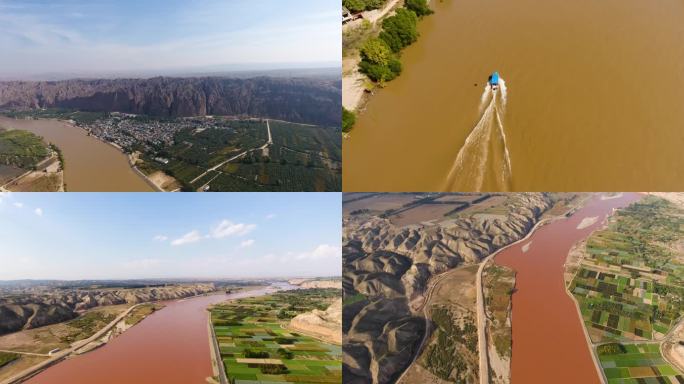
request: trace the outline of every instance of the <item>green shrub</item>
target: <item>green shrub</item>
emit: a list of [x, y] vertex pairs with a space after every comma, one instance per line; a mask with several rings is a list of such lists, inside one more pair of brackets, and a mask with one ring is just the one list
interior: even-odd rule
[[355, 123], [355, 114], [351, 111], [350, 111], [343, 107], [342, 110], [342, 126], [343, 132], [347, 132], [351, 131], [352, 128]]
[[359, 70], [363, 73], [367, 75], [370, 79], [377, 82], [381, 82], [390, 81], [396, 78], [396, 74], [387, 66], [384, 66], [370, 63], [366, 61], [362, 61], [359, 65]]
[[259, 368], [262, 373], [264, 374], [275, 375], [280, 375], [287, 374], [290, 372], [289, 371], [285, 365], [279, 364], [259, 364]]
[[417, 26], [417, 14], [411, 10], [402, 8], [397, 10], [396, 14], [385, 19], [382, 23], [383, 30], [379, 35], [382, 40], [386, 42], [390, 49], [394, 52], [399, 52], [405, 47], [416, 41], [418, 37]]
[[358, 12], [362, 11], [367, 10], [377, 9], [383, 6], [386, 0], [343, 0], [342, 4], [348, 9], [353, 12]]
[[419, 17], [431, 14], [434, 12], [427, 6], [427, 0], [405, 0], [405, 7], [410, 10], [414, 12]]
[[245, 349], [242, 354], [247, 358], [269, 358], [270, 356], [271, 355], [267, 352], [263, 351], [253, 351], [249, 349]]
[[363, 61], [382, 66], [387, 66], [389, 62], [393, 57], [392, 50], [384, 40], [377, 38], [371, 38], [361, 47], [361, 57]]

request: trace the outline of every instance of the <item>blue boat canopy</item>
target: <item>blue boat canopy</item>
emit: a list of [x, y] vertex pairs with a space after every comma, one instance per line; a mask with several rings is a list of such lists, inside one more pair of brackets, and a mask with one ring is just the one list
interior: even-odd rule
[[499, 76], [498, 72], [495, 72], [491, 75], [490, 80], [490, 84], [494, 85], [498, 85], [499, 81]]

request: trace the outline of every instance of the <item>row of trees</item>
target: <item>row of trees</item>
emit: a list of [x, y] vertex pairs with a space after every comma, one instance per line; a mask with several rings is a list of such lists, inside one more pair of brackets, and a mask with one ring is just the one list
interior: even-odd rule
[[363, 46], [361, 50], [361, 56], [362, 60], [359, 66], [361, 72], [365, 73], [371, 80], [382, 83], [386, 81], [390, 81], [397, 77], [402, 71], [401, 63], [398, 58], [400, 51], [417, 40], [418, 36], [417, 27], [417, 22], [420, 17], [433, 13], [427, 5], [427, 0], [406, 0], [405, 7], [398, 9], [394, 15], [387, 18], [382, 22], [382, 30], [378, 37], [369, 39]]

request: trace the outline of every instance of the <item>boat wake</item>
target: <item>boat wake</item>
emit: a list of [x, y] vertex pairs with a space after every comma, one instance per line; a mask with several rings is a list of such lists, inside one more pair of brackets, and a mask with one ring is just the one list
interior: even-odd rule
[[498, 89], [493, 89], [489, 83], [483, 92], [479, 108], [479, 119], [467, 138], [458, 153], [446, 180], [445, 190], [451, 191], [458, 190], [481, 191], [486, 184], [488, 190], [506, 191], [511, 189], [512, 168], [503, 121], [507, 100], [507, 90], [504, 79], [500, 79]]

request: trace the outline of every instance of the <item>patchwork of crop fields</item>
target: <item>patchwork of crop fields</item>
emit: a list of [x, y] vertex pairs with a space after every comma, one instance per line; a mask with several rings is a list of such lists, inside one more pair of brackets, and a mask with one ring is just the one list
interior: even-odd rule
[[598, 356], [609, 384], [626, 383], [654, 384], [671, 383], [684, 384], [684, 376], [664, 360], [659, 349], [659, 343], [619, 344], [624, 342], [660, 340], [681, 320], [684, 313], [684, 251], [684, 212], [664, 199], [648, 196], [624, 209], [618, 210], [610, 220], [607, 228], [596, 232], [587, 239], [584, 258], [569, 288], [578, 302], [584, 323], [593, 342], [597, 343], [608, 342], [597, 347]]
[[310, 311], [315, 308], [322, 309], [328, 305], [331, 295], [339, 295], [339, 290], [329, 290], [317, 289], [274, 294], [270, 296], [242, 299], [234, 302], [218, 305], [212, 308], [212, 320], [221, 355], [229, 381], [234, 384], [299, 383], [341, 383], [342, 379], [341, 347], [321, 342], [313, 338], [286, 329], [281, 326], [299, 313]]
[[617, 212], [611, 220], [607, 229], [596, 232], [587, 240], [586, 255], [580, 268], [569, 289], [578, 300], [584, 321], [593, 341], [650, 340], [662, 337], [684, 315], [684, 263], [681, 254], [674, 248], [684, 240], [684, 214], [667, 201], [653, 197], [646, 197], [641, 201]]
[[608, 384], [684, 384], [684, 377], [661, 357], [658, 344], [641, 344], [625, 345], [617, 343], [604, 344], [597, 348], [600, 363], [608, 380]]

